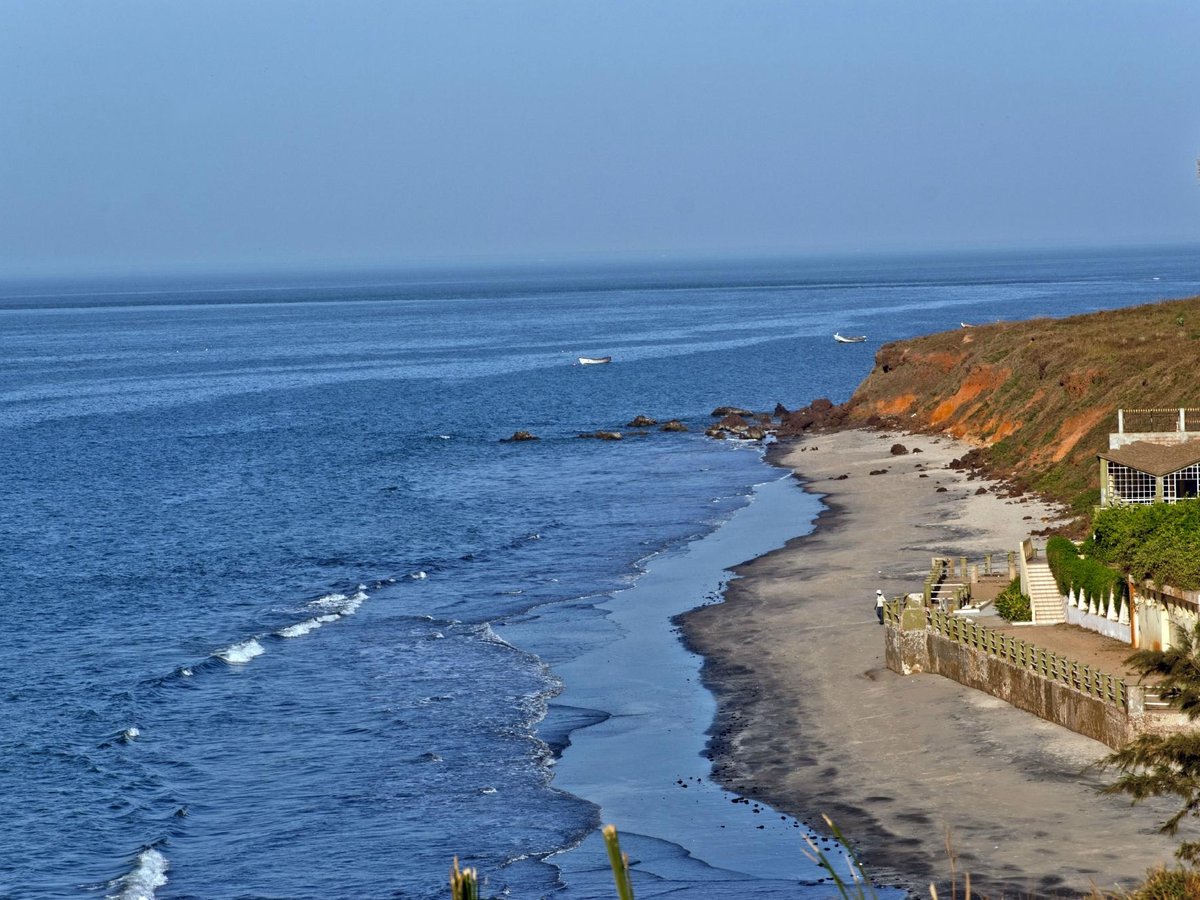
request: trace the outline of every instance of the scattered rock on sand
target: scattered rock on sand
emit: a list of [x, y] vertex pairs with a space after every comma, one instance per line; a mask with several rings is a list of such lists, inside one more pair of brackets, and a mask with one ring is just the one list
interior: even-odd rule
[[890, 453], [893, 455], [906, 455], [909, 451], [902, 443], [896, 443], [891, 446]]
[[867, 474], [872, 475], [880, 475], [887, 474], [888, 469], [885, 468], [872, 470]]
[[975, 492], [976, 495], [987, 494], [989, 490], [985, 487], [979, 487]]

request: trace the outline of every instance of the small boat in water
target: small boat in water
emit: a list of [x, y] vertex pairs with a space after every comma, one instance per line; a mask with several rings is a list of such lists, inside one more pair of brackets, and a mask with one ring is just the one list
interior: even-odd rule
[[578, 357], [578, 363], [581, 365], [595, 365], [611, 363], [613, 357], [609, 356], [603, 357]]
[[865, 335], [853, 336], [844, 336], [836, 332], [833, 336], [834, 340], [840, 343], [860, 343], [865, 342], [867, 338]]

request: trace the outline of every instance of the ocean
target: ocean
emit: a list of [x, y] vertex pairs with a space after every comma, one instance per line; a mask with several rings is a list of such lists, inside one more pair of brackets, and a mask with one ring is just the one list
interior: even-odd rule
[[[601, 820], [621, 827], [644, 895], [824, 897], [800, 849], [804, 823], [724, 793], [708, 781], [703, 734], [713, 708], [694, 657], [680, 646], [670, 616], [719, 597], [726, 567], [808, 530], [820, 504], [763, 462], [760, 446], [704, 438], [712, 407], [728, 403], [764, 410], [850, 396], [882, 342], [971, 323], [1083, 312], [1200, 293], [1200, 255], [1195, 248], [500, 270], [333, 278], [0, 285], [0, 571], [6, 577], [0, 659], [4, 706], [0, 738], [0, 895], [7, 897], [232, 898], [444, 897], [451, 858], [480, 869], [489, 897], [614, 897], [595, 835]], [[689, 433], [627, 434], [637, 414], [687, 422]], [[619, 443], [578, 438], [597, 428], [626, 431]], [[868, 335], [864, 345], [835, 344], [833, 331]], [[612, 365], [580, 367], [575, 357], [612, 355]], [[502, 441], [518, 429], [540, 436], [532, 443]]]

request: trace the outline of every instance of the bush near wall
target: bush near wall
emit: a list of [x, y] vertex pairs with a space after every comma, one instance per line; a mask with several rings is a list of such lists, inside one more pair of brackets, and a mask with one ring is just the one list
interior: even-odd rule
[[1032, 618], [1031, 599], [1020, 591], [1020, 579], [1016, 578], [997, 597], [994, 602], [997, 614], [1007, 621], [1030, 622]]
[[1106, 602], [1109, 597], [1122, 598], [1125, 591], [1125, 581], [1122, 572], [1104, 564], [1093, 556], [1082, 556], [1074, 543], [1065, 537], [1055, 536], [1046, 541], [1046, 557], [1061, 592], [1066, 595], [1072, 591], [1098, 603]]
[[1110, 566], [1126, 573], [1137, 582], [1150, 579], [1160, 586], [1167, 584], [1185, 590], [1200, 590], [1200, 500], [1186, 500], [1173, 504], [1158, 503], [1132, 506], [1111, 507], [1099, 510], [1093, 518], [1092, 537], [1088, 543], [1089, 555]]

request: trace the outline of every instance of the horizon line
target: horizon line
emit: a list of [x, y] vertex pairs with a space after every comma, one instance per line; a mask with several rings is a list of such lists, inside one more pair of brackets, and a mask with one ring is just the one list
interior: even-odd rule
[[[77, 293], [110, 293], [104, 286], [141, 285], [141, 290], [119, 292], [133, 294], [179, 289], [185, 284], [210, 283], [210, 292], [333, 287], [384, 287], [401, 284], [410, 286], [471, 283], [481, 276], [525, 275], [544, 273], [611, 274], [614, 269], [626, 269], [632, 276], [657, 267], [814, 264], [828, 262], [972, 258], [982, 256], [1042, 256], [1200, 249], [1199, 241], [966, 246], [919, 249], [855, 249], [808, 251], [743, 251], [646, 254], [565, 254], [557, 256], [476, 257], [397, 261], [330, 262], [313, 264], [217, 265], [207, 266], [166, 264], [154, 268], [139, 267], [85, 270], [59, 275], [48, 270], [0, 274], [0, 297], [30, 296], [6, 294], [5, 289], [55, 286], [81, 288], [90, 282], [94, 287]], [[422, 275], [440, 280], [421, 281], [414, 278]], [[71, 295], [57, 291], [54, 296]]]

